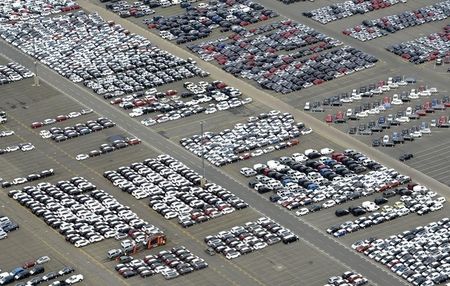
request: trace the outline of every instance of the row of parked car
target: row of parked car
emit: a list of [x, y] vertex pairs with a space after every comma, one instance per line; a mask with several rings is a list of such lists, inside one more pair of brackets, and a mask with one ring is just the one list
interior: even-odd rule
[[79, 9], [79, 7], [75, 1], [41, 0], [43, 1], [27, 0], [21, 0], [20, 2], [13, 0], [3, 0], [2, 3], [2, 9], [0, 12], [0, 23], [6, 23], [12, 21], [25, 21], [42, 16], [48, 16], [60, 13], [66, 11]]
[[367, 212], [372, 213], [367, 216], [363, 216], [353, 221], [346, 221], [338, 225], [335, 225], [326, 230], [328, 233], [336, 237], [340, 237], [345, 235], [351, 233], [405, 216], [415, 212], [418, 215], [425, 215], [442, 209], [445, 202], [445, 198], [439, 196], [435, 193], [422, 186], [418, 185], [409, 190], [407, 188], [399, 189], [398, 194], [403, 193], [399, 201], [396, 201], [392, 206], [388, 205], [381, 206], [375, 202], [363, 202], [361, 206], [352, 206], [348, 210], [359, 217]]
[[368, 280], [364, 276], [359, 273], [351, 271], [347, 271], [342, 274], [342, 275], [329, 277], [328, 279], [328, 283], [323, 286], [359, 286], [364, 285], [368, 283]]
[[5, 65], [0, 65], [0, 85], [8, 84], [9, 83], [19, 81], [23, 79], [32, 77], [34, 75], [30, 71], [21, 65], [17, 63], [13, 62], [11, 62]]
[[43, 139], [51, 138], [54, 142], [60, 142], [75, 138], [81, 136], [90, 134], [94, 132], [100, 131], [104, 129], [113, 127], [116, 125], [113, 121], [109, 119], [104, 117], [100, 117], [95, 120], [90, 120], [84, 123], [78, 123], [73, 126], [59, 127], [53, 127], [48, 130], [43, 130], [39, 133]]
[[218, 234], [206, 236], [204, 240], [210, 250], [222, 254], [229, 260], [237, 258], [242, 255], [258, 251], [272, 245], [282, 242], [288, 244], [297, 241], [299, 238], [293, 232], [267, 217], [262, 217], [257, 220], [248, 222], [243, 225], [235, 226], [228, 230], [220, 231]]
[[342, 153], [336, 152], [328, 147], [320, 150], [309, 149], [302, 153], [294, 153], [291, 157], [284, 156], [276, 160], [269, 160], [266, 164], [258, 163], [251, 168], [245, 167], [241, 169], [241, 174], [247, 177], [256, 177], [247, 183], [260, 194], [271, 193], [269, 200], [290, 210], [301, 208], [296, 215], [305, 215], [309, 213], [318, 211], [324, 208], [329, 208], [345, 202], [374, 194], [410, 181], [409, 177], [400, 174], [394, 170], [385, 167], [361, 153], [349, 149]]
[[[13, 283], [15, 281], [23, 280], [31, 277], [36, 276], [45, 272], [45, 268], [44, 265], [51, 260], [49, 256], [43, 256], [36, 259], [29, 260], [24, 262], [22, 266], [16, 267], [9, 271], [2, 272], [0, 269], [0, 285], [5, 285]], [[18, 282], [16, 285], [22, 286], [37, 285], [44, 282], [49, 281], [61, 276], [74, 272], [73, 268], [68, 266], [64, 266], [61, 270], [48, 273], [42, 276], [33, 278], [26, 282]], [[59, 284], [53, 284], [50, 285], [61, 285]], [[69, 284], [60, 284], [63, 285], [71, 285]]]
[[28, 175], [25, 177], [18, 177], [12, 180], [13, 181], [8, 181], [0, 179], [2, 189], [3, 188], [7, 188], [18, 185], [23, 184], [52, 176], [53, 174], [54, 176], [54, 170], [52, 169], [47, 169], [41, 171], [32, 173]]
[[[82, 281], [84, 277], [82, 274], [74, 274], [67, 278], [62, 277], [75, 272], [74, 268], [67, 266], [58, 271], [52, 271], [44, 274], [40, 276], [36, 276], [39, 274], [43, 274], [45, 270], [44, 266], [33, 261], [29, 261], [27, 265], [29, 267], [18, 267], [14, 269], [9, 273], [10, 275], [3, 278], [4, 283], [2, 284], [0, 279], [0, 285], [6, 285], [17, 281], [23, 280], [27, 278], [34, 277], [26, 282], [19, 282], [14, 285], [18, 286], [22, 286], [37, 285], [43, 283], [49, 282], [58, 278], [62, 278], [61, 280], [57, 280], [52, 282], [49, 286], [55, 286], [72, 285]], [[34, 266], [29, 266], [29, 263], [35, 262]]]
[[252, 102], [252, 98], [249, 97], [243, 98], [239, 89], [227, 85], [223, 82], [218, 80], [211, 82], [201, 81], [197, 83], [191, 82], [185, 82], [183, 85], [187, 91], [179, 92], [176, 90], [168, 90], [164, 92], [158, 92], [155, 88], [123, 97], [118, 97], [111, 100], [111, 104], [116, 104], [127, 110], [132, 109], [128, 114], [132, 117], [137, 117], [158, 113], [151, 117], [141, 120], [142, 125], [149, 126], [169, 121], [178, 120], [200, 113], [211, 114], [220, 111], [235, 108]]
[[[354, 102], [360, 101], [364, 98], [368, 98], [377, 97], [383, 94], [396, 90], [401, 87], [406, 86], [412, 83], [407, 81], [405, 77], [397, 75], [398, 76], [389, 77], [385, 80], [380, 80], [376, 82], [353, 89], [347, 92], [340, 92], [337, 94], [326, 98], [321, 101], [306, 102], [303, 111], [319, 112], [323, 112], [325, 111], [324, 107], [328, 107], [341, 106], [346, 104], [350, 104]], [[425, 85], [422, 89], [425, 90]], [[408, 97], [406, 94], [406, 100]]]
[[11, 130], [2, 130], [4, 131], [0, 131], [0, 138], [5, 137], [11, 136], [15, 134], [15, 131]]
[[116, 270], [122, 277], [127, 278], [139, 275], [143, 278], [157, 274], [161, 274], [167, 280], [188, 274], [208, 267], [208, 265], [203, 258], [195, 255], [184, 246], [176, 246], [168, 250], [163, 250], [151, 255], [147, 255], [142, 259], [134, 259], [130, 256], [128, 260], [114, 266]]
[[[306, 102], [304, 106], [304, 111], [319, 112], [324, 112], [326, 107], [342, 106], [346, 104], [351, 104], [362, 100], [365, 98], [370, 98], [379, 96], [392, 91], [417, 81], [415, 79], [397, 75], [398, 76], [389, 77], [385, 80], [380, 80], [376, 82], [365, 85], [347, 92], [340, 92], [335, 95], [326, 98], [321, 101]], [[403, 98], [403, 91], [400, 96], [402, 98], [408, 99], [408, 93]], [[419, 91], [425, 90], [425, 85], [421, 90]], [[418, 96], [413, 98], [418, 99]], [[411, 80], [409, 83], [407, 79]], [[382, 105], [380, 103], [376, 106]]]
[[4, 148], [0, 148], [0, 155], [11, 153], [18, 151], [26, 152], [31, 151], [35, 149], [35, 147], [32, 143], [28, 142], [24, 142], [26, 143], [20, 143], [8, 146]]
[[[256, 81], [264, 88], [280, 93], [287, 93], [323, 83], [336, 78], [372, 67], [377, 62], [376, 58], [352, 47], [345, 46], [338, 49], [331, 49], [342, 44], [342, 43], [318, 32], [313, 29], [290, 20], [280, 21], [275, 30], [271, 28], [271, 33], [249, 38], [238, 35], [231, 35], [229, 40], [223, 38], [219, 41], [207, 42], [186, 46], [206, 61], [215, 60], [226, 71], [236, 76]], [[288, 54], [280, 53], [282, 51], [290, 51], [297, 50]], [[320, 54], [317, 53], [328, 50]]]
[[83, 110], [70, 112], [67, 114], [62, 114], [58, 115], [53, 118], [48, 118], [41, 121], [36, 121], [32, 123], [31, 124], [31, 128], [34, 129], [40, 128], [44, 126], [55, 124], [59, 122], [62, 122], [67, 120], [72, 119], [85, 115], [92, 113], [94, 111], [91, 109], [81, 109]]
[[123, 166], [114, 171], [105, 171], [104, 176], [123, 191], [132, 195], [137, 199], [141, 199], [148, 198], [150, 207], [159, 213], [167, 219], [172, 219], [177, 218], [179, 223], [184, 227], [188, 227], [247, 207], [247, 203], [222, 187], [213, 183], [208, 183], [201, 187], [201, 176], [184, 164], [168, 155], [161, 155], [156, 158], [150, 158], [140, 162], [133, 163], [129, 166]]
[[303, 48], [295, 54], [297, 58], [332, 48], [342, 44], [341, 42], [316, 31], [308, 26], [289, 20], [275, 22], [250, 29], [232, 30], [236, 33], [227, 37], [208, 42], [204, 42], [198, 45], [188, 45], [190, 49], [196, 52], [206, 61], [216, 60], [221, 65], [225, 64], [229, 59], [232, 60], [236, 59], [235, 52], [244, 51], [250, 54], [247, 58], [247, 64], [250, 64], [254, 56], [262, 55], [268, 52], [273, 53], [283, 51], [290, 51]]
[[297, 123], [291, 114], [274, 110], [267, 113], [262, 113], [255, 117], [249, 117], [246, 123], [237, 123], [232, 129], [228, 129], [218, 132], [204, 132], [203, 137], [202, 134], [180, 139], [180, 144], [185, 148], [196, 155], [204, 158], [216, 166], [221, 166], [241, 160], [245, 160], [254, 157], [296, 145], [299, 143], [298, 137], [311, 133], [312, 129], [305, 127], [304, 123]]
[[420, 226], [383, 239], [371, 238], [355, 242], [351, 247], [355, 250], [378, 262], [397, 275], [413, 285], [422, 286], [431, 286], [443, 283], [450, 279], [450, 264], [449, 241], [450, 219], [445, 217], [438, 221], [430, 223], [424, 226]]
[[19, 228], [19, 225], [7, 216], [0, 216], [0, 240], [7, 238], [8, 235], [6, 234], [8, 233], [15, 230]]
[[66, 240], [77, 247], [81, 247], [113, 237], [118, 233], [128, 233], [129, 230], [136, 229], [142, 230], [149, 235], [156, 233], [162, 233], [161, 230], [138, 217], [129, 207], [120, 203], [112, 196], [102, 190], [98, 190], [95, 185], [82, 177], [74, 177], [69, 180], [63, 180], [53, 184], [46, 182], [40, 183], [35, 186], [26, 186], [19, 190], [10, 191], [8, 195], [22, 205], [28, 208], [36, 215], [61, 234], [64, 235]]
[[157, 29], [160, 33], [160, 37], [170, 40], [176, 40], [177, 45], [208, 37], [213, 30], [219, 28], [221, 32], [229, 31], [234, 24], [243, 27], [278, 16], [277, 13], [269, 9], [265, 9], [261, 4], [245, 0], [231, 1], [219, 0], [217, 1], [209, 1], [209, 3], [201, 3], [196, 7], [188, 6], [183, 14], [165, 17], [159, 15], [143, 21], [151, 29]]
[[1, 110], [0, 111], [0, 124], [6, 123], [7, 121], [7, 113], [5, 111]]
[[[148, 1], [136, 1], [131, 4], [126, 1], [107, 1], [108, 3], [104, 6], [109, 10], [117, 14], [123, 18], [133, 17], [138, 18], [150, 15], [155, 13], [155, 10], [151, 9], [149, 5], [148, 5], [143, 2], [150, 2]], [[106, 2], [105, 0], [100, 2]]]
[[[0, 24], [0, 33], [1, 37], [24, 52], [36, 58], [62, 75], [75, 82], [82, 82], [98, 94], [116, 96], [135, 92], [160, 85], [196, 76], [205, 76], [209, 74], [191, 63], [156, 47], [150, 43], [150, 41], [139, 35], [133, 34], [113, 22], [105, 22], [97, 13], [87, 14], [81, 11], [51, 18], [42, 18], [32, 19], [26, 22], [18, 22], [6, 24]], [[57, 40], [52, 36], [56, 33], [61, 35]]]
[[108, 141], [111, 141], [108, 143], [101, 144], [98, 149], [95, 149], [90, 151], [86, 154], [87, 153], [81, 153], [77, 155], [76, 155], [75, 159], [79, 161], [84, 160], [113, 152], [121, 149], [140, 144], [141, 140], [137, 138], [126, 138], [122, 136], [117, 136], [117, 139], [114, 138]]
[[361, 41], [367, 41], [393, 33], [410, 27], [422, 25], [431, 22], [444, 20], [450, 16], [450, 0], [442, 1], [435, 4], [424, 7], [411, 11], [405, 11], [398, 14], [388, 16], [372, 20], [364, 20], [361, 25], [358, 25], [352, 28], [346, 29], [342, 32], [345, 34]]
[[419, 103], [400, 109], [396, 113], [392, 113], [385, 115], [379, 115], [391, 110], [392, 106], [400, 106], [404, 104], [404, 102], [410, 102], [412, 97], [405, 92], [402, 92], [401, 98], [398, 94], [394, 94], [392, 98], [384, 97], [382, 101], [367, 102], [353, 108], [348, 108], [345, 112], [341, 111], [337, 111], [335, 115], [329, 114], [325, 117], [325, 123], [345, 123], [348, 121], [354, 121], [378, 115], [378, 120], [369, 122], [369, 127], [373, 127], [372, 132], [380, 132], [384, 129], [389, 129], [391, 125], [396, 126], [412, 120], [417, 120], [429, 114], [446, 110], [448, 103], [443, 101], [445, 99], [434, 98], [430, 101], [425, 101], [421, 104]]
[[364, 14], [369, 12], [387, 8], [400, 3], [406, 3], [407, 0], [348, 0], [348, 1], [336, 3], [331, 5], [325, 6], [309, 11], [303, 13], [303, 15], [316, 21], [320, 22], [321, 24], [325, 24], [359, 14]]
[[448, 46], [448, 40], [450, 37], [450, 24], [449, 24], [443, 28], [442, 32], [434, 33], [424, 36], [405, 42], [389, 46], [385, 49], [411, 62], [416, 64], [420, 64], [426, 62], [444, 58], [446, 64], [450, 64], [450, 49]]

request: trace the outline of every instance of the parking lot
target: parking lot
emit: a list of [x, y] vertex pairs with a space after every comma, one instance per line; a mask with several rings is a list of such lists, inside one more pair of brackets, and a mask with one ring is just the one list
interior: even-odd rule
[[[397, 158], [403, 154], [410, 153], [414, 155], [419, 151], [419, 158], [404, 162], [416, 168], [423, 171], [448, 185], [445, 175], [444, 159], [433, 162], [433, 167], [424, 165], [420, 160], [427, 157], [426, 151], [422, 151], [424, 142], [430, 149], [435, 147], [436, 153], [446, 158], [445, 151], [438, 151], [442, 148], [440, 138], [448, 137], [448, 128], [438, 128], [440, 118], [448, 122], [449, 111], [445, 109], [421, 114], [423, 115], [389, 128], [374, 129], [366, 134], [364, 132], [370, 126], [382, 126], [380, 116], [387, 120], [392, 116], [404, 116], [409, 106], [413, 111], [418, 105], [423, 112], [427, 107], [424, 103], [429, 102], [430, 106], [434, 98], [440, 101], [448, 94], [446, 86], [441, 84], [427, 81], [413, 76], [418, 82], [386, 91], [381, 94], [375, 94], [371, 97], [362, 97], [361, 99], [340, 105], [333, 106], [331, 97], [342, 95], [351, 97], [354, 91], [360, 92], [360, 86], [367, 87], [371, 84], [377, 84], [381, 81], [387, 82], [387, 78], [378, 78], [374, 80], [362, 82], [358, 85], [354, 85], [337, 92], [332, 92], [317, 96], [303, 99], [304, 104], [310, 100], [310, 113], [317, 118], [332, 125], [337, 128], [356, 137], [370, 146], [374, 146], [374, 140], [379, 140], [379, 149]], [[394, 96], [399, 98], [404, 93], [409, 94], [411, 89], [418, 90], [420, 86], [436, 87], [439, 92], [402, 102], [398, 101], [394, 104], [392, 100]], [[403, 134], [404, 139], [403, 144], [396, 144], [392, 147], [383, 147], [383, 137], [387, 134], [392, 141], [394, 134]], [[380, 105], [389, 100], [389, 109], [382, 110], [378, 113], [372, 112], [363, 105], [367, 104], [380, 103]], [[411, 128], [415, 127], [420, 129], [422, 125], [426, 128], [430, 128], [430, 133], [424, 134], [409, 141], [405, 135], [414, 135]], [[361, 107], [367, 109], [365, 117], [358, 117], [354, 109]], [[403, 78], [408, 78], [410, 75], [399, 75]], [[325, 99], [331, 105], [323, 105]], [[320, 112], [314, 112], [317, 105]], [[341, 115], [343, 120], [335, 120]], [[328, 123], [328, 118], [332, 119]]]
[[[16, 141], [18, 136], [33, 143], [37, 148], [24, 157], [21, 153], [11, 154], [1, 159], [8, 167], [3, 177], [8, 179], [44, 168], [52, 168], [56, 171], [53, 177], [11, 188], [5, 189], [8, 191], [47, 181], [52, 182], [66, 180], [75, 175], [83, 176], [100, 188], [106, 190], [119, 200], [135, 209], [138, 216], [156, 224], [163, 229], [168, 238], [167, 245], [150, 251], [142, 251], [132, 256], [141, 257], [168, 247], [184, 245], [201, 257], [207, 260], [209, 267], [202, 271], [196, 271], [184, 277], [175, 279], [169, 282], [174, 285], [190, 283], [197, 284], [201, 279], [206, 285], [228, 283], [240, 283], [244, 281], [250, 285], [268, 285], [266, 281], [287, 285], [300, 278], [313, 285], [320, 275], [318, 269], [325, 267], [330, 268], [330, 274], [346, 270], [337, 263], [329, 264], [327, 257], [302, 241], [288, 245], [276, 245], [248, 256], [243, 256], [231, 264], [218, 256], [210, 257], [203, 251], [206, 247], [203, 241], [204, 237], [234, 226], [243, 224], [260, 216], [252, 209], [245, 209], [202, 224], [200, 229], [197, 225], [183, 231], [174, 222], [162, 223], [160, 215], [148, 207], [147, 203], [138, 201], [128, 195], [116, 190], [102, 178], [99, 170], [107, 170], [139, 161], [157, 153], [144, 145], [139, 145], [79, 162], [75, 161], [75, 155], [107, 141], [107, 137], [113, 134], [127, 134], [119, 127], [113, 127], [100, 132], [78, 137], [59, 143], [40, 137], [39, 132], [46, 128], [71, 126], [77, 122], [84, 122], [98, 117], [96, 112], [35, 129], [30, 128], [32, 122], [79, 110], [84, 108], [41, 82], [41, 87], [32, 87], [32, 79], [2, 87], [4, 94], [9, 95], [19, 87], [22, 92], [20, 97], [2, 102], [1, 107], [8, 113], [8, 122], [1, 127], [16, 130], [16, 134], [2, 139]], [[57, 261], [62, 265], [83, 264], [77, 272], [83, 274], [85, 286], [102, 276], [107, 282], [109, 278], [116, 281], [118, 274], [114, 273], [114, 262], [106, 262], [106, 253], [109, 249], [120, 247], [120, 243], [113, 238], [83, 247], [81, 251], [71, 245], [42, 221], [10, 198], [4, 192], [6, 213], [20, 225], [20, 229], [10, 234], [2, 243], [8, 244], [14, 261], [0, 262], [1, 269], [7, 269], [21, 263], [27, 259], [49, 254], [53, 263]], [[161, 275], [144, 279], [135, 277], [119, 283], [138, 285], [149, 280], [161, 283], [165, 280]], [[34, 237], [33, 242], [25, 251], [17, 250], [23, 241], [22, 235], [26, 237]], [[310, 259], [299, 261], [295, 249], [301, 249], [302, 253], [311, 253]], [[77, 257], [68, 262], [62, 255], [74, 256], [77, 252]], [[305, 269], [301, 271], [294, 271], [293, 264]], [[52, 237], [49, 241], [58, 248], [49, 247], [47, 235]], [[260, 265], [264, 265], [264, 269], [273, 269], [269, 272], [261, 271]], [[239, 120], [244, 119], [246, 114], [234, 113], [239, 115]], [[35, 112], [22, 113], [24, 109]], [[79, 263], [80, 260], [90, 262]], [[31, 93], [35, 96], [30, 100]], [[99, 271], [93, 272], [92, 267]], [[66, 250], [62, 252], [57, 248]]]
[[[160, 213], [149, 208], [149, 199], [138, 200], [115, 187], [103, 177], [105, 171], [133, 167], [135, 163], [167, 153], [200, 175], [200, 159], [182, 149], [179, 141], [199, 133], [201, 121], [206, 132], [217, 132], [247, 121], [248, 117], [254, 117], [274, 109], [272, 100], [265, 101], [265, 94], [254, 92], [242, 93], [254, 99], [251, 104], [212, 114], [201, 114], [146, 127], [130, 117], [129, 112], [113, 107], [100, 96], [62, 79], [43, 66], [41, 87], [32, 87], [33, 79], [27, 79], [0, 87], [2, 94], [0, 109], [6, 111], [9, 121], [1, 125], [2, 130], [13, 130], [14, 134], [0, 138], [2, 146], [30, 142], [36, 148], [27, 152], [17, 151], [0, 156], [1, 166], [7, 166], [1, 176], [9, 181], [45, 169], [55, 169], [53, 176], [15, 187], [5, 188], [2, 214], [9, 216], [22, 227], [0, 242], [11, 244], [12, 263], [0, 261], [0, 268], [8, 270], [30, 258], [47, 255], [62, 263], [54, 266], [76, 265], [76, 273], [84, 274], [86, 286], [95, 281], [100, 285], [141, 285], [150, 283], [178, 285], [244, 285], [290, 285], [301, 282], [307, 285], [324, 285], [330, 277], [352, 270], [370, 278], [369, 284], [404, 285], [403, 281], [350, 249], [354, 241], [372, 236], [385, 237], [438, 220], [448, 214], [448, 207], [421, 216], [410, 214], [336, 238], [326, 232], [330, 227], [356, 218], [334, 216], [335, 209], [354, 207], [378, 196], [364, 197], [297, 218], [296, 213], [270, 203], [268, 198], [245, 186], [249, 181], [239, 173], [240, 169], [281, 156], [302, 153], [307, 149], [329, 148], [340, 151], [350, 148], [325, 139], [322, 129], [314, 128], [313, 132], [300, 137], [298, 142], [289, 148], [258, 154], [219, 169], [207, 163], [206, 177], [209, 183], [219, 183], [251, 206], [186, 228], [181, 227], [178, 222], [169, 218], [163, 219]], [[46, 181], [56, 183], [77, 176], [82, 176], [135, 212], [137, 216], [161, 229], [167, 237], [166, 245], [147, 250], [140, 248], [131, 253], [133, 258], [144, 259], [147, 255], [182, 246], [208, 263], [208, 268], [190, 273], [189, 267], [182, 267], [188, 275], [164, 281], [176, 274], [170, 271], [144, 279], [135, 277], [124, 281], [114, 269], [118, 262], [106, 259], [106, 251], [123, 247], [119, 241], [112, 238], [77, 249], [24, 207], [6, 196], [6, 192]], [[417, 31], [437, 32], [443, 23], [429, 23], [363, 44], [339, 34], [341, 25], [361, 20], [361, 16], [355, 16], [324, 26], [306, 18], [293, 8], [303, 5], [310, 10], [324, 4], [319, 2], [300, 2], [288, 6], [277, 2], [260, 1], [264, 6], [311, 27], [320, 32], [351, 45], [380, 59], [379, 63], [373, 68], [338, 79], [279, 98], [298, 110], [303, 110], [306, 102], [320, 101], [340, 93], [347, 92], [397, 75], [417, 78], [416, 85], [397, 88], [402, 92], [405, 88], [436, 87], [439, 93], [394, 106], [387, 113], [397, 114], [417, 105], [425, 109], [434, 98], [441, 100], [447, 91], [445, 70], [430, 63], [415, 67], [383, 49], [389, 44], [417, 38]], [[262, 247], [261, 241], [252, 240], [260, 251], [229, 260], [221, 254], [207, 255], [204, 238], [258, 219], [265, 214], [270, 214], [281, 225], [293, 230], [300, 240], [287, 245], [281, 243], [268, 247]], [[376, 147], [396, 160], [404, 153], [414, 153], [414, 158], [405, 163], [445, 183], [448, 174], [445, 162], [447, 129], [431, 127], [431, 134], [425, 134], [413, 141], [392, 148]], [[67, 127], [93, 120], [97, 121], [99, 117], [108, 117], [118, 125], [58, 143], [41, 137], [40, 131], [54, 127]], [[206, 78], [194, 77], [165, 85], [157, 91], [183, 90], [183, 81], [212, 81], [218, 79], [243, 91], [251, 88], [224, 73], [223, 78], [211, 77]], [[375, 98], [371, 98], [328, 109], [324, 112], [311, 114], [323, 122], [328, 112], [334, 116], [350, 108], [355, 110], [366, 103], [384, 100], [385, 95], [393, 103], [395, 90]], [[112, 144], [116, 138], [141, 138], [143, 143], [108, 151], [104, 147], [98, 156], [77, 162], [77, 155], [86, 154], [104, 144]], [[423, 120], [430, 124], [449, 114], [447, 110], [437, 110], [417, 120], [411, 120], [382, 133], [384, 135], [422, 125]], [[33, 123], [84, 110], [94, 108], [92, 113], [49, 124], [40, 128], [32, 128]], [[418, 3], [414, 2], [368, 13], [369, 17], [378, 18], [393, 13], [391, 9], [409, 9]], [[349, 129], [376, 119], [382, 114], [373, 114], [358, 121], [358, 125], [332, 123], [347, 134]], [[297, 115], [294, 120], [316, 123], [308, 116], [284, 107]], [[180, 11], [180, 7], [156, 8], [157, 13], [171, 13]], [[123, 85], [111, 87], [112, 100], [125, 94], [116, 93]], [[373, 136], [357, 135], [361, 142], [371, 145]], [[388, 198], [390, 206], [400, 206], [400, 196]], [[164, 175], [181, 182], [181, 178], [172, 172], [164, 171]], [[21, 247], [29, 237], [34, 238], [30, 249]], [[197, 182], [198, 176], [184, 171], [183, 175]], [[202, 62], [197, 65], [208, 72], [211, 67]], [[107, 78], [109, 71], [99, 65], [104, 73], [99, 79]], [[47, 86], [46, 81], [52, 82], [60, 91]], [[77, 69], [77, 76], [85, 75], [82, 69]], [[128, 18], [134, 22], [141, 22], [142, 18]], [[179, 61], [193, 68], [197, 64]], [[7, 50], [9, 57], [18, 52]], [[66, 262], [64, 256], [71, 257], [73, 261]], [[222, 200], [229, 195], [221, 192]], [[98, 79], [86, 79], [93, 84]]]

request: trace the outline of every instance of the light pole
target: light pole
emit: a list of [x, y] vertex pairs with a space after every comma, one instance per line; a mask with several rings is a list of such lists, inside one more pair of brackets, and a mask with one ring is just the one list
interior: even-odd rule
[[38, 63], [36, 59], [36, 40], [37, 39], [33, 38], [33, 48], [34, 52], [33, 57], [35, 58], [34, 63], [34, 82], [32, 86], [38, 87], [40, 86], [38, 74]]
[[206, 172], [205, 168], [204, 155], [205, 152], [204, 147], [204, 122], [202, 121], [200, 121], [201, 141], [202, 160], [202, 176], [200, 184], [201, 182], [201, 187], [204, 188], [207, 181], [206, 182], [206, 177], [205, 172]]

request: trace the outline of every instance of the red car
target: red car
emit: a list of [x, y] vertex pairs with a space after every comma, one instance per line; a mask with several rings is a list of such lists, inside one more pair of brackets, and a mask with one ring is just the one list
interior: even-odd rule
[[333, 116], [330, 114], [328, 114], [325, 119], [326, 123], [332, 123], [333, 121]]
[[67, 116], [65, 115], [59, 115], [54, 119], [58, 122], [59, 122], [67, 120]]
[[31, 128], [36, 129], [34, 128], [39, 128], [43, 126], [43, 123], [41, 122], [34, 122], [31, 124]]

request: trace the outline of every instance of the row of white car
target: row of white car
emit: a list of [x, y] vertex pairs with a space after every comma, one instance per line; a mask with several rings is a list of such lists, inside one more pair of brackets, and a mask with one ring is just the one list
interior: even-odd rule
[[[157, 115], [141, 120], [142, 125], [149, 126], [164, 122], [182, 119], [192, 115], [201, 113], [210, 114], [220, 111], [236, 108], [251, 103], [253, 100], [249, 97], [243, 98], [241, 92], [236, 88], [229, 86], [220, 81], [215, 81], [210, 83], [203, 81], [197, 83], [189, 82], [183, 83], [189, 92], [183, 92], [179, 94], [174, 90], [167, 90], [164, 96], [160, 93], [158, 94], [155, 88], [151, 93], [149, 89], [145, 92], [146, 96], [142, 99], [132, 97], [128, 96], [121, 99], [120, 107], [127, 108], [131, 106], [135, 106], [129, 114], [132, 117], [137, 117], [151, 113], [158, 113]], [[182, 98], [190, 98], [183, 102]]]
[[[106, 22], [97, 13], [87, 14], [84, 10], [48, 18], [39, 18], [9, 23], [0, 23], [0, 34], [3, 39], [12, 44], [24, 52], [36, 58], [63, 76], [77, 83], [83, 82], [86, 86], [98, 94], [116, 96], [135, 92], [195, 76], [205, 76], [209, 75], [198, 66], [156, 47], [142, 36], [131, 33], [121, 26]], [[56, 32], [60, 36], [57, 38], [53, 37]]]
[[288, 113], [282, 113], [276, 110], [273, 110], [268, 113], [262, 113], [255, 117], [249, 117], [246, 123], [238, 123], [234, 125], [233, 129], [228, 129], [218, 132], [206, 132], [202, 135], [195, 135], [188, 138], [183, 138], [179, 141], [185, 148], [200, 157], [202, 156], [216, 166], [221, 166], [235, 162], [239, 160], [244, 160], [255, 157], [274, 151], [297, 145], [300, 141], [295, 138], [311, 133], [311, 129], [306, 127], [303, 123], [295, 121], [292, 115]]
[[353, 249], [382, 264], [388, 269], [413, 285], [422, 286], [431, 286], [441, 284], [447, 282], [450, 278], [450, 263], [448, 242], [450, 235], [450, 219], [446, 217], [438, 221], [434, 222], [395, 234], [385, 238], [369, 238], [365, 240], [356, 241], [352, 246]]
[[9, 153], [15, 152], [20, 150], [23, 152], [31, 151], [35, 149], [35, 146], [31, 143], [27, 142], [25, 143], [21, 143], [14, 145], [8, 146], [4, 148], [0, 148], [0, 155], [4, 154]]
[[201, 178], [198, 174], [179, 161], [167, 155], [161, 155], [156, 158], [147, 159], [142, 162], [136, 162], [127, 167], [123, 166], [114, 171], [105, 171], [103, 176], [123, 191], [132, 195], [137, 199], [141, 199], [148, 198], [150, 207], [168, 219], [178, 218], [178, 222], [185, 227], [224, 215], [231, 213], [239, 209], [246, 208], [248, 205], [239, 198], [221, 186], [211, 183], [207, 184], [203, 187], [199, 186]]
[[11, 62], [6, 65], [0, 65], [0, 85], [7, 84], [13, 82], [19, 81], [23, 79], [32, 77], [34, 74], [20, 64], [13, 62]]
[[2, 0], [2, 5], [0, 11], [0, 22], [19, 21], [26, 21], [30, 19], [39, 17], [44, 16], [49, 16], [53, 14], [57, 14], [62, 12], [62, 9], [70, 7], [76, 6], [76, 2], [71, 0], [67, 1], [55, 0], [22, 0], [18, 1], [14, 0]]
[[43, 219], [47, 224], [56, 229], [65, 236], [66, 240], [78, 247], [82, 247], [105, 239], [114, 237], [119, 233], [127, 233], [131, 229], [142, 229], [146, 234], [157, 233], [163, 233], [160, 229], [143, 220], [127, 206], [120, 203], [111, 195], [104, 191], [96, 189], [96, 186], [84, 178], [80, 177], [75, 177], [65, 181], [59, 181], [55, 184], [44, 182], [34, 186], [26, 186], [19, 190], [10, 191], [8, 195], [23, 205], [27, 207], [36, 215]]

